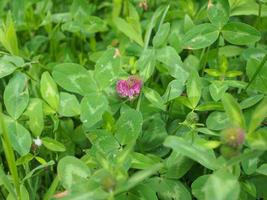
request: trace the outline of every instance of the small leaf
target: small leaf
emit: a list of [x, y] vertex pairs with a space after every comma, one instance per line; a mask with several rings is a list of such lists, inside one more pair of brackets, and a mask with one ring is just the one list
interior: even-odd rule
[[132, 144], [138, 137], [141, 131], [142, 127], [143, 120], [142, 115], [140, 112], [133, 109], [127, 109], [126, 111], [121, 113], [121, 115], [116, 124], [117, 130], [115, 134], [115, 136], [119, 142], [119, 143], [123, 145], [126, 144]]
[[231, 22], [229, 23], [223, 27], [222, 32], [224, 39], [233, 44], [238, 45], [245, 45], [252, 44], [260, 40], [261, 39], [261, 35], [259, 31], [253, 27], [247, 24], [239, 22]]
[[204, 71], [209, 75], [214, 77], [218, 77], [222, 76], [222, 73], [219, 71], [215, 69], [205, 69]]
[[259, 173], [264, 175], [267, 176], [267, 164], [263, 164], [256, 170], [258, 174]]
[[149, 101], [150, 102], [156, 107], [162, 110], [165, 110], [166, 109], [166, 105], [163, 103], [165, 103], [159, 94], [154, 90], [147, 87], [144, 87], [143, 90], [145, 96]]
[[144, 43], [142, 38], [142, 34], [135, 29], [132, 25], [123, 19], [118, 17], [114, 19], [114, 23], [119, 30], [132, 40], [133, 40], [138, 44], [141, 46], [144, 46]]
[[261, 100], [263, 99], [264, 95], [260, 95], [262, 94], [258, 95], [251, 96], [245, 99], [241, 102], [240, 103], [241, 108], [244, 109], [248, 108], [255, 105], [256, 104]]
[[37, 98], [34, 98], [30, 100], [30, 103], [27, 109], [26, 115], [29, 117], [29, 121], [28, 124], [32, 132], [36, 137], [41, 135], [42, 132], [44, 127], [43, 110], [43, 104], [42, 100]]
[[53, 139], [48, 137], [45, 137], [41, 139], [44, 146], [48, 149], [52, 151], [61, 152], [67, 151], [66, 150], [65, 146], [61, 143]]
[[213, 81], [211, 85], [210, 84], [209, 89], [212, 99], [215, 101], [219, 101], [225, 93], [227, 91], [228, 87], [224, 82], [218, 81]]
[[224, 129], [228, 126], [230, 122], [229, 117], [225, 114], [227, 113], [222, 112], [218, 112], [216, 111], [211, 113], [210, 113], [206, 121], [206, 124], [209, 129], [214, 130], [220, 130]]
[[170, 23], [164, 23], [161, 27], [157, 32], [153, 39], [152, 43], [155, 48], [159, 48], [164, 45], [167, 41], [168, 36], [170, 31]]
[[[211, 174], [208, 178], [203, 189], [204, 191], [205, 196], [204, 200], [225, 200], [229, 199], [233, 200], [237, 200], [239, 199], [240, 187], [238, 180], [239, 179], [225, 169], [214, 172], [212, 175]], [[219, 189], [220, 191], [217, 190]]]
[[199, 73], [192, 71], [186, 85], [187, 93], [188, 98], [193, 108], [195, 108], [198, 104], [201, 97], [201, 93], [202, 93], [201, 89], [202, 89], [200, 78], [198, 74]]
[[104, 112], [108, 109], [108, 101], [104, 95], [102, 94], [91, 94], [84, 97], [81, 102], [81, 114], [80, 118], [86, 128], [90, 128], [102, 119], [102, 116]]
[[253, 113], [251, 117], [251, 119], [249, 125], [248, 133], [251, 133], [256, 130], [261, 123], [267, 116], [267, 97], [265, 97], [256, 108]]
[[182, 93], [183, 92], [185, 83], [178, 79], [179, 80], [174, 80], [169, 83], [165, 92], [162, 98], [164, 99], [164, 102], [167, 102], [172, 100], [176, 98], [177, 97], [179, 97]]
[[40, 89], [42, 97], [54, 110], [57, 110], [59, 105], [59, 95], [57, 86], [53, 79], [48, 72], [44, 72], [41, 77], [40, 85]]
[[135, 65], [136, 65], [139, 70], [139, 73], [143, 81], [145, 82], [153, 75], [155, 66], [156, 65], [155, 56], [155, 51], [150, 49], [144, 50], [142, 54], [136, 63]]
[[157, 49], [156, 54], [156, 59], [160, 62], [166, 65], [168, 69], [169, 74], [173, 77], [177, 79], [181, 80], [181, 82], [185, 82], [186, 81], [188, 77], [188, 73], [185, 70], [183, 66], [183, 63], [180, 57], [174, 48], [169, 46], [167, 46], [160, 49]]
[[[23, 126], [16, 121], [7, 116], [4, 117], [5, 124], [6, 122], [7, 131], [9, 135], [12, 147], [18, 152], [20, 156], [23, 156], [29, 153], [30, 151], [31, 146], [32, 142], [31, 136], [28, 130]], [[1, 128], [0, 130], [1, 132]]]
[[2, 59], [0, 61], [0, 78], [2, 78], [11, 74], [16, 70], [16, 66], [13, 64]]
[[70, 63], [63, 63], [55, 66], [52, 74], [54, 79], [57, 83], [59, 85], [64, 89], [68, 91], [84, 95], [94, 92], [97, 90], [97, 86], [95, 81], [91, 73], [86, 70], [85, 68], [78, 64]]
[[202, 146], [196, 143], [187, 141], [183, 138], [176, 136], [168, 136], [164, 142], [164, 146], [172, 148], [175, 152], [179, 153], [192, 159], [209, 169], [213, 170], [219, 167], [217, 160], [213, 151]]
[[84, 181], [86, 181], [86, 178], [91, 174], [89, 169], [86, 164], [82, 161], [74, 157], [70, 156], [66, 156], [59, 161], [57, 168], [59, 178], [64, 188], [69, 189], [76, 184], [78, 184]]
[[6, 108], [8, 112], [14, 119], [18, 119], [27, 107], [29, 100], [29, 94], [27, 84], [27, 79], [25, 75], [21, 73], [16, 73], [10, 80], [4, 91], [4, 101]]
[[267, 149], [267, 130], [266, 128], [262, 128], [258, 130], [257, 131], [252, 133], [253, 134], [248, 134], [247, 139], [249, 146], [253, 149], [266, 151]]
[[194, 26], [194, 27], [187, 32], [186, 33], [182, 39], [184, 48], [191, 49], [201, 49], [209, 46], [214, 43], [217, 39], [219, 35], [219, 31], [217, 27], [213, 25], [208, 23], [204, 23], [204, 24]]
[[208, 4], [208, 17], [212, 24], [217, 25], [215, 26], [221, 27], [227, 23], [229, 19], [230, 11], [230, 7], [228, 1], [229, 0], [215, 0], [215, 3], [214, 0], [210, 0], [211, 3]]
[[60, 115], [68, 117], [76, 116], [80, 114], [81, 111], [80, 104], [75, 95], [73, 95], [68, 93], [62, 92], [60, 94], [60, 103], [58, 111]]
[[237, 127], [245, 128], [245, 122], [244, 117], [242, 113], [242, 111], [239, 105], [234, 98], [234, 97], [229, 94], [224, 94], [222, 100], [224, 107], [224, 108], [227, 114], [231, 121], [232, 125], [239, 126]]

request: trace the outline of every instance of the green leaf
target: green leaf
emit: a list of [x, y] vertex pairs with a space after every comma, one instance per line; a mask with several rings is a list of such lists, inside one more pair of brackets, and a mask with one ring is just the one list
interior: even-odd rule
[[261, 150], [266, 151], [267, 149], [267, 130], [266, 128], [262, 128], [260, 129], [252, 134], [248, 134], [247, 139], [249, 146], [253, 149]]
[[156, 150], [161, 147], [164, 140], [168, 134], [166, 128], [166, 124], [163, 120], [160, 114], [161, 113], [157, 113], [155, 114], [154, 114], [145, 119], [144, 123], [143, 124], [143, 131], [141, 137], [139, 137], [138, 142], [140, 149], [142, 149], [142, 151], [149, 152], [155, 151]]
[[59, 106], [58, 111], [61, 116], [70, 117], [80, 115], [81, 111], [80, 104], [75, 95], [69, 94], [70, 93], [61, 92], [60, 95], [60, 102]]
[[160, 48], [161, 47], [165, 44], [166, 44], [167, 40], [170, 30], [170, 23], [166, 22], [168, 23], [163, 24], [159, 30], [157, 31], [155, 36], [154, 37], [152, 42], [154, 47], [156, 48]]
[[240, 103], [241, 108], [244, 109], [251, 107], [258, 103], [259, 101], [263, 99], [264, 95], [260, 95], [262, 94], [258, 95], [251, 96], [245, 99], [241, 102]]
[[204, 166], [209, 169], [213, 170], [218, 168], [219, 166], [217, 160], [213, 151], [194, 142], [190, 142], [186, 140], [183, 138], [176, 136], [169, 136], [165, 139], [164, 146], [171, 148], [176, 152], [188, 157]]
[[194, 181], [191, 186], [192, 190], [192, 194], [199, 200], [205, 200], [205, 198], [204, 187], [210, 175], [205, 175], [201, 176], [194, 180]]
[[115, 56], [116, 52], [115, 49], [111, 48], [107, 50], [106, 50], [97, 61], [95, 66], [94, 77], [97, 83], [101, 89], [104, 89], [108, 87], [114, 83], [118, 78], [122, 72], [120, 65], [121, 65], [121, 60], [120, 58]]
[[52, 74], [54, 79], [57, 83], [59, 85], [66, 90], [72, 92], [84, 95], [97, 91], [97, 86], [92, 74], [83, 67], [81, 65], [72, 63], [62, 63], [64, 64], [59, 64], [54, 67], [53, 72]]
[[118, 193], [119, 193], [130, 190], [130, 189], [139, 184], [143, 181], [149, 177], [154, 174], [163, 167], [163, 165], [159, 163], [150, 168], [140, 171], [137, 172], [128, 179], [125, 184], [124, 184], [115, 192]]
[[165, 92], [162, 98], [163, 98], [165, 103], [174, 99], [180, 96], [182, 93], [184, 89], [185, 82], [182, 82], [179, 78], [178, 80], [174, 80], [169, 83]]
[[215, 111], [215, 112], [210, 113], [206, 121], [206, 124], [209, 129], [214, 130], [222, 130], [224, 129], [229, 125], [230, 121], [229, 117], [223, 112], [219, 112]]
[[229, 200], [227, 199], [235, 200], [239, 200], [240, 186], [238, 181], [238, 177], [235, 176], [225, 169], [223, 169], [213, 173], [213, 174], [208, 177], [208, 179], [205, 183], [205, 185], [203, 189], [204, 191], [205, 196], [205, 200]]
[[256, 108], [253, 113], [250, 120], [248, 131], [249, 134], [256, 130], [261, 123], [267, 116], [267, 97], [265, 97]]
[[29, 163], [34, 157], [35, 156], [30, 153], [29, 153], [25, 155], [16, 160], [16, 164], [17, 166]]
[[256, 170], [258, 174], [259, 173], [264, 175], [267, 176], [267, 164], [263, 164]]
[[[20, 189], [21, 195], [21, 199], [26, 200], [30, 200], [30, 197], [28, 192], [26, 188], [23, 184], [21, 184]], [[17, 196], [15, 199], [11, 194], [9, 194], [6, 200], [17, 200]]]
[[2, 170], [2, 166], [0, 166], [0, 182], [1, 188], [3, 184], [9, 193], [9, 195], [13, 195], [11, 196], [16, 197], [15, 189], [11, 183], [11, 181], [5, 173], [3, 169]]
[[0, 62], [0, 78], [2, 78], [11, 74], [16, 70], [16, 66], [13, 64], [5, 60], [1, 59]]
[[146, 169], [158, 163], [159, 161], [160, 163], [160, 158], [157, 158], [157, 160], [153, 159], [152, 158], [148, 156], [137, 152], [133, 152], [132, 154], [131, 152], [131, 168], [138, 169]]
[[28, 124], [31, 131], [36, 137], [41, 135], [42, 132], [44, 127], [43, 110], [43, 104], [42, 100], [37, 98], [33, 98], [32, 100], [31, 98], [29, 105], [25, 114], [29, 117], [29, 119]]
[[212, 99], [215, 101], [219, 101], [222, 97], [228, 88], [228, 87], [224, 82], [218, 81], [213, 81], [211, 85], [210, 84], [209, 89]]
[[93, 34], [98, 32], [102, 32], [107, 30], [106, 22], [100, 18], [95, 16], [87, 16], [87, 17], [80, 21], [76, 20], [77, 21], [69, 21], [65, 23], [61, 26], [62, 30], [67, 31], [74, 33]]
[[227, 71], [225, 76], [229, 78], [233, 78], [239, 76], [241, 76], [243, 74], [242, 71]]
[[128, 109], [123, 112], [121, 112], [121, 115], [116, 124], [117, 130], [115, 134], [115, 136], [121, 145], [128, 144], [133, 144], [138, 137], [141, 131], [142, 127], [143, 120], [142, 115], [140, 112], [133, 109]]
[[175, 179], [179, 179], [182, 177], [190, 170], [194, 163], [194, 161], [183, 155], [174, 151], [173, 151], [169, 157], [165, 160], [166, 171], [165, 176], [166, 178]]
[[216, 69], [205, 69], [204, 71], [209, 75], [214, 77], [218, 77], [222, 76], [222, 72], [221, 72]]
[[10, 80], [4, 91], [4, 101], [7, 111], [14, 119], [18, 119], [27, 107], [29, 100], [29, 94], [27, 84], [27, 78], [24, 74], [20, 73], [16, 73]]
[[86, 164], [82, 161], [74, 157], [70, 156], [66, 156], [59, 161], [57, 168], [59, 180], [60, 180], [64, 188], [69, 189], [73, 186], [82, 182], [87, 180], [86, 179], [90, 176], [90, 171]]
[[208, 103], [204, 103], [200, 105], [198, 105], [195, 109], [195, 110], [200, 111], [208, 111], [217, 110], [221, 111], [224, 110], [222, 104], [219, 102], [206, 102]]
[[108, 109], [108, 103], [109, 103], [104, 94], [91, 94], [84, 97], [81, 102], [81, 114], [80, 118], [86, 128], [90, 128], [102, 119], [102, 116], [104, 112]]
[[118, 29], [120, 31], [124, 34], [129, 38], [134, 41], [141, 46], [144, 46], [144, 42], [143, 41], [141, 32], [139, 32], [129, 23], [123, 19], [119, 17], [118, 17], [114, 19], [114, 23]]
[[190, 200], [192, 199], [190, 193], [184, 184], [177, 180], [173, 180], [161, 177], [155, 177], [148, 179], [145, 184], [147, 185], [153, 190], [157, 193], [158, 199], [171, 200]]
[[239, 22], [231, 22], [229, 23], [223, 27], [222, 32], [224, 39], [233, 44], [238, 45], [244, 45], [253, 44], [261, 39], [261, 35], [259, 31], [253, 27], [247, 24]]
[[136, 65], [139, 70], [139, 73], [143, 81], [145, 82], [153, 75], [155, 66], [156, 65], [155, 56], [155, 51], [151, 49], [146, 49], [148, 50], [144, 50], [142, 54], [138, 60], [135, 65]]
[[154, 90], [147, 87], [144, 87], [143, 90], [145, 96], [149, 101], [153, 105], [158, 108], [162, 110], [165, 110], [166, 108], [165, 102], [164, 101], [158, 93]]
[[187, 93], [188, 98], [193, 108], [195, 108], [198, 104], [201, 97], [201, 92], [202, 88], [200, 78], [197, 72], [193, 71], [192, 71], [186, 85]]
[[199, 25], [197, 25], [195, 26], [187, 32], [186, 33], [182, 39], [184, 48], [191, 49], [201, 49], [209, 46], [214, 43], [217, 39], [219, 35], [219, 31], [217, 27], [211, 24], [207, 23]]
[[[266, 63], [261, 67], [263, 68], [259, 70], [260, 65], [260, 61], [259, 61], [255, 59], [249, 59], [247, 63], [246, 69], [246, 73], [251, 83], [249, 87], [249, 89], [258, 91], [262, 93], [267, 94], [267, 63]], [[252, 81], [253, 76], [254, 78], [255, 73], [258, 73], [254, 80]]]
[[245, 128], [245, 122], [244, 117], [242, 113], [242, 111], [239, 105], [236, 101], [234, 97], [229, 94], [225, 94], [222, 99], [223, 105], [226, 112], [231, 121], [231, 124], [242, 128]]
[[98, 152], [102, 154], [103, 155], [108, 155], [113, 153], [117, 151], [120, 147], [120, 145], [114, 136], [109, 132], [105, 130], [96, 130], [98, 131], [94, 131], [86, 135], [90, 141], [92, 145], [91, 151], [94, 152]]
[[229, 0], [211, 0], [209, 4], [208, 5], [208, 17], [211, 23], [219, 27], [221, 27], [225, 25], [228, 22], [230, 13], [230, 7], [228, 1]]
[[19, 53], [17, 38], [16, 32], [13, 20], [11, 16], [11, 12], [9, 12], [6, 19], [6, 23], [3, 23], [3, 25], [0, 29], [0, 42], [4, 47], [7, 50], [13, 55], [18, 55]]
[[42, 97], [54, 110], [57, 110], [59, 105], [59, 95], [57, 86], [53, 79], [48, 72], [44, 72], [41, 77], [40, 84], [40, 89]]
[[58, 152], [62, 152], [66, 151], [66, 149], [64, 145], [64, 143], [63, 145], [60, 141], [59, 143], [58, 141], [48, 137], [43, 137], [45, 138], [41, 138], [43, 145], [48, 149], [52, 151]]
[[174, 48], [169, 46], [167, 46], [160, 49], [157, 49], [156, 54], [156, 59], [160, 62], [166, 65], [168, 69], [169, 74], [173, 77], [177, 79], [181, 80], [181, 82], [185, 82], [187, 80], [188, 76], [188, 74], [183, 67], [183, 63], [181, 60], [180, 56], [179, 56]]
[[4, 120], [5, 120], [7, 131], [9, 135], [12, 147], [19, 153], [19, 155], [23, 156], [29, 153], [30, 151], [31, 146], [32, 142], [31, 136], [28, 130], [23, 126], [16, 121], [7, 116], [5, 116]]

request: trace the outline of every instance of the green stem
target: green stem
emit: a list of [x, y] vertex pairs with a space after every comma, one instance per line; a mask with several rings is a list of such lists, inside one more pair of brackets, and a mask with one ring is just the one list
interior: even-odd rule
[[56, 176], [53, 181], [48, 190], [45, 194], [44, 196], [44, 200], [49, 200], [54, 194], [59, 184], [59, 180], [58, 176]]
[[257, 67], [257, 71], [253, 74], [253, 76], [251, 80], [246, 87], [245, 90], [246, 91], [253, 82], [262, 69], [264, 65], [267, 60], [267, 54], [266, 54], [263, 59], [258, 68]]
[[200, 69], [202, 69], [202, 71], [201, 75], [204, 76], [204, 74], [206, 67], [207, 60], [209, 52], [210, 46], [209, 46], [203, 56], [203, 58], [201, 58], [200, 63]]
[[21, 198], [20, 185], [18, 173], [15, 160], [15, 156], [7, 131], [4, 120], [2, 112], [2, 106], [0, 103], [0, 123], [2, 130], [2, 142], [5, 155], [6, 159], [8, 164], [9, 170], [12, 176], [15, 188], [17, 194], [17, 198], [18, 200], [22, 200]]
[[140, 108], [142, 96], [142, 91], [141, 91], [139, 96], [138, 99], [137, 106], [136, 107], [136, 111], [140, 111]]

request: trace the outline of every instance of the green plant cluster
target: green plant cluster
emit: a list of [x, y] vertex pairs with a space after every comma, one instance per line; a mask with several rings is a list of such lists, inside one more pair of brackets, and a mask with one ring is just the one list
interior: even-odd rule
[[[267, 199], [267, 120], [267, 0], [76, 0], [0, 0], [0, 7], [0, 160], [0, 199], [15, 200], [48, 200], [52, 199], [73, 200], [191, 200], [244, 200]], [[133, 98], [119, 96], [118, 81], [130, 80], [125, 87], [132, 87], [136, 78], [141, 83]]]

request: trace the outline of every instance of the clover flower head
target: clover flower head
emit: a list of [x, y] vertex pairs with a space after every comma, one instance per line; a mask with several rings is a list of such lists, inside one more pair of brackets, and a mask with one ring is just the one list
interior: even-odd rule
[[127, 97], [131, 100], [138, 96], [140, 93], [142, 86], [142, 81], [136, 76], [131, 76], [126, 80], [120, 80], [117, 82], [116, 89], [117, 93], [122, 97]]
[[231, 127], [233, 128], [230, 128], [223, 130], [222, 135], [222, 139], [224, 143], [232, 147], [237, 148], [241, 146], [244, 142], [245, 138], [245, 135], [244, 130], [243, 130], [240, 128]]

